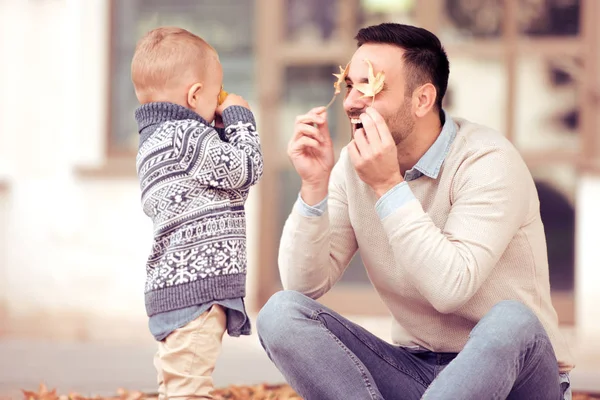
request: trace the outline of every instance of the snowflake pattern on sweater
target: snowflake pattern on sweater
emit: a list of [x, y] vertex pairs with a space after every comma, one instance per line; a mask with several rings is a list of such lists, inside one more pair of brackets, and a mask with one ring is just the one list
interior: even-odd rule
[[[240, 288], [240, 275], [245, 279], [246, 269], [246, 233], [244, 205], [251, 186], [257, 183], [264, 171], [259, 137], [256, 130], [252, 114], [246, 109], [234, 106], [225, 110], [222, 117], [226, 127], [222, 136], [197, 114], [181, 110], [181, 119], [158, 118], [154, 131], [140, 143], [136, 164], [140, 186], [143, 211], [153, 222], [154, 228], [152, 249], [147, 261], [146, 304], [149, 315], [217, 299], [238, 297], [246, 288]], [[135, 113], [141, 128], [140, 120], [144, 120], [143, 105], [140, 113]], [[209, 280], [210, 284], [193, 284], [201, 280]], [[167, 104], [169, 110], [180, 106]], [[200, 292], [189, 296], [190, 291]], [[165, 294], [156, 293], [166, 289]]]

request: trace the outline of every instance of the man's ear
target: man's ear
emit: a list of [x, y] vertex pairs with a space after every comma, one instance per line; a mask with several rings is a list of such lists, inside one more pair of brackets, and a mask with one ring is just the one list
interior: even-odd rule
[[421, 117], [425, 116], [435, 105], [436, 95], [437, 97], [437, 91], [434, 85], [430, 83], [426, 83], [415, 90], [413, 94], [413, 103], [415, 106], [415, 112], [416, 116]]
[[199, 100], [200, 94], [201, 91], [203, 87], [203, 83], [194, 83], [196, 84], [192, 85], [188, 92], [187, 98], [187, 102], [191, 109], [196, 109]]

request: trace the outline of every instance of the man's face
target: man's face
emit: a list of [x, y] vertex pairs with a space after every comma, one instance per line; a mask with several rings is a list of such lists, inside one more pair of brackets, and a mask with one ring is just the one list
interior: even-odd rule
[[[412, 93], [407, 93], [406, 82], [406, 72], [402, 58], [404, 51], [399, 47], [387, 44], [365, 44], [358, 48], [352, 57], [346, 81], [347, 89], [344, 101], [344, 109], [350, 119], [357, 118], [372, 102], [372, 97], [363, 97], [362, 93], [353, 87], [354, 83], [368, 82], [368, 64], [363, 60], [368, 59], [373, 66], [374, 75], [383, 70], [385, 77], [383, 90], [376, 95], [373, 106], [384, 118], [397, 145], [409, 136], [413, 129], [415, 122], [412, 110]], [[352, 124], [353, 131], [357, 128]]]

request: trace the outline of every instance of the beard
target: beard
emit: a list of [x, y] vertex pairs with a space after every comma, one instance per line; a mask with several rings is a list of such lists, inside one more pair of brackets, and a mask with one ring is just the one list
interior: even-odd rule
[[411, 98], [405, 98], [403, 104], [393, 114], [383, 117], [386, 123], [394, 140], [396, 145], [400, 143], [410, 136], [414, 129], [415, 122], [411, 112], [412, 105], [411, 104]]

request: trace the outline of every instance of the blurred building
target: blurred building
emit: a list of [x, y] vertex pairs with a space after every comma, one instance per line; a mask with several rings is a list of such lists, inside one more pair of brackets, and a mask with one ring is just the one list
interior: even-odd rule
[[[224, 70], [226, 89], [246, 96], [257, 115], [267, 166], [264, 179], [252, 192], [248, 203], [249, 227], [249, 254], [248, 303], [255, 312], [280, 285], [275, 259], [282, 225], [296, 197], [300, 184], [284, 152], [297, 114], [330, 101], [334, 72], [348, 61], [355, 48], [354, 36], [359, 27], [389, 21], [420, 25], [438, 34], [447, 48], [451, 64], [451, 79], [445, 106], [449, 113], [491, 126], [505, 134], [520, 149], [537, 182], [548, 243], [553, 299], [563, 324], [573, 326], [581, 335], [600, 335], [596, 306], [600, 301], [600, 247], [595, 236], [600, 222], [600, 108], [600, 2], [593, 0], [309, 0], [0, 0], [0, 334], [78, 338], [82, 339], [115, 335], [131, 337], [148, 336], [143, 303], [144, 263], [150, 247], [151, 223], [142, 213], [134, 165], [137, 137], [133, 111], [137, 105], [129, 76], [129, 67], [136, 40], [151, 28], [164, 24], [184, 27], [208, 40], [219, 51]], [[357, 254], [341, 281], [322, 301], [347, 314], [385, 315], [385, 310], [370, 285]], [[332, 109], [330, 125], [338, 153], [349, 140], [349, 124], [339, 101]], [[111, 320], [111, 331], [101, 328]]]

